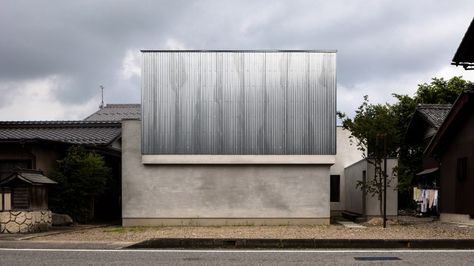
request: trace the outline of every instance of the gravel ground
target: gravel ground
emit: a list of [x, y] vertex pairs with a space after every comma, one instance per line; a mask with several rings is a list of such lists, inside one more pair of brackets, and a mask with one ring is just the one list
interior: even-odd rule
[[442, 223], [435, 220], [435, 222], [411, 224], [389, 224], [385, 230], [380, 226], [365, 224], [367, 228], [347, 228], [340, 225], [306, 226], [236, 226], [202, 227], [185, 226], [181, 227], [127, 227], [113, 226], [83, 230], [33, 238], [30, 240], [37, 241], [68, 241], [117, 242], [137, 242], [153, 238], [274, 238], [289, 239], [291, 238], [302, 239], [310, 238], [315, 239], [474, 239], [474, 227], [468, 226]]

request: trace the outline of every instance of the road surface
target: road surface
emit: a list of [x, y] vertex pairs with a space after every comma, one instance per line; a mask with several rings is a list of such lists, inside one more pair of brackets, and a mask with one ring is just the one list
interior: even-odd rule
[[133, 250], [111, 249], [51, 249], [9, 248], [0, 248], [0, 265], [356, 265], [367, 264], [378, 265], [382, 264], [387, 265], [474, 265], [474, 250], [336, 250]]

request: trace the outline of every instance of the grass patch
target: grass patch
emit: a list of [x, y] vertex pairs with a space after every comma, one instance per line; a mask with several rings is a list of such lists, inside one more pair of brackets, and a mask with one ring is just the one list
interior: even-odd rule
[[119, 233], [136, 232], [141, 232], [145, 230], [145, 228], [141, 227], [130, 227], [114, 226], [116, 227], [112, 227], [104, 229], [103, 232], [110, 233]]

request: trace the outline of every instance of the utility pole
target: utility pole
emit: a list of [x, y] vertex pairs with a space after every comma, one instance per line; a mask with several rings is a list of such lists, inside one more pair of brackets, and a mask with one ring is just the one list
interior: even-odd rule
[[387, 208], [387, 134], [383, 134], [384, 142], [384, 171], [383, 176], [384, 174], [383, 195], [384, 195], [383, 200], [383, 228], [386, 228], [386, 224], [387, 218], [386, 214]]
[[101, 109], [105, 108], [104, 107], [104, 93], [103, 95], [104, 90], [104, 86], [100, 85], [101, 93], [101, 103], [99, 107]]

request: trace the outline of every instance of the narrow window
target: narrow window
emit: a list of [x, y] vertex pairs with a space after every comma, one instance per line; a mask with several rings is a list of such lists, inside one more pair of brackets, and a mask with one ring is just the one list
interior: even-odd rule
[[339, 202], [340, 200], [340, 175], [331, 175], [330, 178], [330, 201], [333, 202]]
[[0, 191], [0, 211], [6, 211], [11, 210], [11, 193], [8, 189], [4, 188], [3, 187]]
[[461, 181], [465, 180], [467, 176], [467, 157], [462, 157], [457, 160], [457, 171], [456, 175], [458, 180]]

